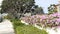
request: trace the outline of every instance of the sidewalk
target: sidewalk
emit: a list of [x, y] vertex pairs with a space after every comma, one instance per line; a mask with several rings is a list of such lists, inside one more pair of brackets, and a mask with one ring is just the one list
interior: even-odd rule
[[10, 21], [6, 19], [1, 23], [0, 24], [0, 34], [14, 34], [13, 26], [12, 25]]

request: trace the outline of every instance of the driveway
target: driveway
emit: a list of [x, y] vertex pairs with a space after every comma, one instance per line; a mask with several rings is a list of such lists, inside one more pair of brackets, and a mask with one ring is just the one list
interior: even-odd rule
[[0, 22], [0, 34], [14, 34], [14, 30], [12, 25], [10, 21], [6, 19], [5, 18], [1, 24]]

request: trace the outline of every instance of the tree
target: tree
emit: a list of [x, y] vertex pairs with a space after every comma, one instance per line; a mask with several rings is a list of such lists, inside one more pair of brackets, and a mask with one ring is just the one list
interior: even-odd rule
[[48, 8], [48, 12], [49, 10], [48, 14], [50, 14], [56, 12], [57, 12], [57, 6], [55, 4], [51, 4]]
[[1, 7], [2, 9], [1, 8], [1, 13], [8, 13], [11, 17], [18, 18], [18, 19], [26, 13], [31, 12], [33, 11], [34, 13], [34, 9], [31, 8], [36, 5], [34, 3], [36, 2], [33, 0], [3, 0]]
[[44, 14], [43, 8], [41, 7], [37, 7], [39, 8], [35, 8], [35, 13], [38, 14]]

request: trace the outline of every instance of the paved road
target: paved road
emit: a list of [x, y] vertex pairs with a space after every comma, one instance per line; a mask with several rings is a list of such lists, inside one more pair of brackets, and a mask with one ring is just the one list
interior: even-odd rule
[[6, 19], [1, 23], [0, 24], [0, 34], [14, 34], [13, 26], [12, 25], [10, 21]]

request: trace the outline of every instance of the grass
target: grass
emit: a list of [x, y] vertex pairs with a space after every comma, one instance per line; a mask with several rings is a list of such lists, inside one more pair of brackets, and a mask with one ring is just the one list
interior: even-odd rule
[[47, 34], [47, 32], [43, 30], [40, 30], [36, 28], [31, 25], [26, 25], [21, 23], [20, 20], [12, 19], [11, 18], [12, 25], [13, 23], [14, 29], [16, 34]]
[[21, 26], [22, 27], [18, 26], [16, 29], [16, 33], [19, 34], [47, 34], [44, 30], [40, 30], [30, 25], [28, 26], [24, 25], [23, 27]]

